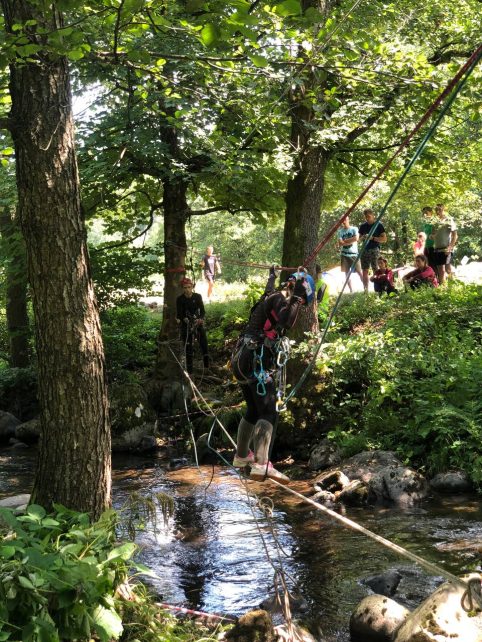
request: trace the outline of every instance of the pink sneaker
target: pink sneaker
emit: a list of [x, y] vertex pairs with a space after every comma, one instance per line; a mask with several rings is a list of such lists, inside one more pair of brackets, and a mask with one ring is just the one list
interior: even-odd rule
[[233, 461], [233, 467], [239, 468], [243, 468], [254, 463], [254, 453], [250, 450], [249, 449], [247, 457], [240, 457], [239, 455], [235, 454]]
[[255, 463], [251, 464], [250, 479], [256, 481], [263, 481], [267, 478], [275, 480], [281, 484], [286, 485], [291, 481], [290, 478], [274, 468], [270, 461], [267, 467], [266, 464], [261, 464]]

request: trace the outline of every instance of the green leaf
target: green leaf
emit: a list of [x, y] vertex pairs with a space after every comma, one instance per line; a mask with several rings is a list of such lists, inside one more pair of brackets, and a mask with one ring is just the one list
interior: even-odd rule
[[9, 559], [14, 556], [16, 551], [15, 547], [11, 546], [4, 546], [0, 547], [0, 558]]
[[37, 518], [39, 520], [43, 519], [46, 515], [46, 511], [45, 510], [42, 506], [34, 504], [32, 504], [27, 507], [27, 515], [30, 515]]
[[300, 15], [302, 11], [301, 10], [301, 6], [299, 0], [285, 0], [274, 7], [274, 12], [278, 15], [284, 17], [295, 15]]
[[213, 45], [217, 41], [219, 37], [219, 30], [213, 23], [207, 23], [203, 28], [200, 34], [201, 40], [205, 46], [209, 47]]
[[137, 546], [133, 543], [127, 543], [117, 547], [110, 551], [107, 557], [107, 561], [110, 561], [114, 559], [120, 558], [126, 561], [130, 559], [133, 555], [137, 548]]
[[30, 589], [31, 590], [35, 590], [35, 588], [31, 581], [26, 577], [24, 576], [18, 576], [18, 580], [20, 585], [24, 588]]
[[122, 621], [119, 615], [115, 611], [109, 610], [99, 605], [94, 611], [92, 618], [92, 623], [96, 630], [102, 642], [108, 642], [112, 638], [118, 639], [123, 631]]
[[269, 65], [269, 61], [264, 57], [259, 55], [250, 55], [249, 57], [250, 59], [256, 67], [261, 68], [266, 67]]

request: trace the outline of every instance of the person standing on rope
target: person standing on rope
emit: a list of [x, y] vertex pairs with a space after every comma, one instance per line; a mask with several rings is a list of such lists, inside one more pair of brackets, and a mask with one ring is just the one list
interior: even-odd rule
[[180, 327], [180, 334], [183, 351], [185, 355], [187, 372], [192, 375], [193, 369], [193, 339], [198, 340], [203, 358], [204, 367], [208, 368], [210, 364], [206, 332], [204, 327], [205, 311], [203, 301], [201, 295], [193, 291], [193, 282], [188, 278], [181, 279], [181, 285], [183, 292], [176, 300], [176, 320]]
[[213, 253], [214, 249], [212, 245], [206, 246], [206, 252], [202, 259], [200, 266], [202, 267], [204, 279], [207, 283], [207, 297], [210, 303], [214, 287], [214, 283], [216, 276], [221, 274], [221, 266], [218, 257]]
[[434, 229], [434, 261], [439, 282], [441, 285], [445, 283], [447, 277], [452, 277], [452, 268], [451, 263], [454, 249], [458, 236], [455, 223], [453, 219], [447, 215], [444, 205], [438, 204], [435, 208], [437, 219]]
[[[235, 377], [240, 385], [247, 407], [245, 416], [241, 420], [238, 428], [236, 453], [232, 465], [237, 468], [250, 467], [250, 480], [263, 481], [267, 478], [273, 479], [283, 484], [289, 483], [289, 478], [274, 468], [269, 459], [270, 447], [277, 418], [277, 392], [274, 373], [285, 365], [287, 355], [283, 348], [283, 335], [296, 323], [301, 306], [311, 302], [314, 297], [314, 281], [310, 276], [300, 270], [287, 281], [281, 291], [274, 290], [276, 272], [273, 265], [263, 296], [252, 308], [249, 319], [243, 333], [239, 339], [231, 359], [231, 366]], [[254, 443], [254, 453], [249, 449], [252, 439]]]
[[[357, 259], [358, 251], [358, 247], [357, 243], [359, 238], [357, 227], [350, 225], [349, 217], [347, 216], [343, 221], [339, 230], [337, 244], [340, 249], [341, 247], [341, 271], [348, 275], [353, 266], [354, 271], [356, 271], [363, 284], [363, 279], [360, 261]], [[347, 284], [350, 292], [353, 292], [350, 273]]]
[[372, 230], [372, 235], [365, 248], [361, 257], [362, 276], [363, 284], [365, 292], [368, 292], [369, 280], [369, 270], [371, 266], [373, 274], [378, 268], [377, 262], [380, 255], [380, 245], [387, 242], [387, 237], [383, 224], [379, 222], [375, 225], [376, 218], [372, 209], [368, 208], [363, 211], [365, 222], [361, 224], [358, 231], [360, 242], [363, 242]]

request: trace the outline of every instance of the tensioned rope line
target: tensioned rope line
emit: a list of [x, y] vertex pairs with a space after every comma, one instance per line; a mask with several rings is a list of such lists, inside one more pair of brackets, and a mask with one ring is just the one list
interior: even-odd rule
[[[465, 591], [470, 590], [469, 583], [433, 563], [377, 534], [344, 516], [309, 498], [289, 487], [281, 484], [273, 479], [269, 480], [285, 491], [295, 496], [348, 527], [368, 537], [381, 544], [387, 548], [398, 553], [423, 567], [428, 570], [433, 574], [443, 576], [449, 581], [459, 586], [463, 587]], [[471, 597], [477, 602], [477, 606], [482, 610], [482, 600], [475, 590]]]
[[347, 274], [345, 281], [328, 318], [316, 349], [309, 363], [296, 384], [285, 399], [282, 409], [284, 410], [288, 401], [295, 395], [316, 363], [316, 359], [325, 340], [327, 334], [340, 303], [343, 294], [349, 280], [354, 270], [355, 265], [365, 250], [366, 246], [372, 237], [377, 226], [402, 184], [406, 176], [420, 155], [455, 99], [462, 89], [470, 76], [471, 73], [482, 57], [482, 45], [480, 45], [474, 54], [471, 56], [469, 65], [465, 64], [462, 69], [464, 70], [462, 74], [457, 73], [458, 83], [454, 89], [452, 81], [450, 84], [453, 90], [437, 117], [425, 135], [420, 144], [407, 164], [370, 230], [370, 231], [360, 249], [356, 258]]
[[303, 264], [308, 266], [320, 251], [326, 244], [341, 224], [363, 199], [368, 192], [386, 171], [427, 121], [436, 109], [451, 92], [459, 81], [468, 71], [469, 75], [471, 71], [482, 55], [482, 43], [479, 46], [459, 70], [443, 91], [431, 105], [417, 124], [402, 142], [396, 151], [387, 161], [382, 167], [377, 174], [364, 189], [358, 197], [346, 211], [332, 226], [306, 259]]
[[[270, 481], [285, 491], [299, 498], [304, 502], [313, 506], [330, 517], [340, 522], [346, 527], [350, 528], [370, 538], [389, 549], [418, 564], [436, 576], [441, 576], [464, 589], [462, 600], [462, 607], [466, 610], [472, 610], [474, 601], [480, 611], [482, 608], [482, 600], [479, 589], [471, 580], [467, 582], [448, 571], [435, 564], [375, 533], [346, 517], [307, 497], [291, 488], [271, 478]], [[230, 468], [235, 471], [245, 486], [246, 481], [237, 469], [232, 466], [215, 448], [210, 445], [210, 438], [216, 422], [234, 446], [234, 441], [225, 427], [213, 411], [211, 411], [215, 418], [207, 442], [208, 448], [213, 452]], [[196, 388], [188, 374], [184, 370], [184, 374], [188, 379], [191, 385]], [[463, 606], [468, 599], [470, 609]], [[199, 395], [207, 405], [206, 401], [198, 391]], [[263, 545], [266, 549], [266, 544], [263, 539]]]

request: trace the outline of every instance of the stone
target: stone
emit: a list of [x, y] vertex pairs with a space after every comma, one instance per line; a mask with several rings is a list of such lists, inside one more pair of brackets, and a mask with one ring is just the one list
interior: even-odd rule
[[370, 577], [363, 580], [363, 584], [367, 585], [375, 594], [391, 597], [394, 595], [403, 576], [398, 571], [394, 570], [389, 570], [381, 574]]
[[20, 424], [16, 426], [15, 433], [15, 437], [19, 440], [25, 443], [30, 444], [36, 443], [39, 439], [41, 433], [40, 422], [39, 418], [34, 418], [26, 422]]
[[[416, 609], [410, 614], [398, 630], [394, 638], [394, 642], [482, 642], [482, 613], [470, 614], [462, 607], [462, 600], [465, 589], [457, 584], [449, 582], [443, 584], [433, 593]], [[472, 573], [462, 577], [466, 582], [472, 578], [479, 583], [482, 576], [478, 573]], [[464, 604], [467, 606], [467, 599]]]
[[468, 492], [473, 488], [467, 474], [463, 471], [449, 471], [437, 474], [430, 482], [430, 485], [432, 489], [438, 492], [443, 493], [455, 494]]
[[375, 594], [366, 597], [360, 602], [351, 616], [350, 621], [350, 633], [352, 642], [391, 642], [393, 638], [394, 633], [406, 619], [409, 615], [410, 611], [390, 598], [382, 595]]
[[341, 460], [341, 456], [340, 452], [329, 439], [323, 439], [321, 442], [314, 446], [310, 454], [308, 465], [311, 470], [322, 470], [339, 464]]
[[22, 495], [17, 495], [4, 498], [0, 500], [0, 507], [5, 508], [12, 508], [14, 509], [22, 506], [27, 504], [30, 500], [30, 494], [20, 494]]
[[270, 616], [265, 610], [257, 609], [248, 612], [241, 616], [233, 628], [226, 632], [225, 639], [231, 642], [274, 642], [278, 639]]
[[373, 494], [370, 490], [367, 484], [366, 484], [360, 480], [352, 480], [341, 490], [337, 494], [337, 500], [351, 506], [364, 506], [371, 502], [373, 498]]
[[0, 411], [0, 442], [8, 443], [9, 439], [16, 436], [16, 428], [21, 422], [15, 416], [8, 412]]

